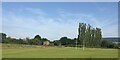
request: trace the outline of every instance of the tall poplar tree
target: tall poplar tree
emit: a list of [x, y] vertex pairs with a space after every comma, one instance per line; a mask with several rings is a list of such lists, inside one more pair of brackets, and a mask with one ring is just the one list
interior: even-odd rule
[[102, 36], [101, 33], [101, 29], [99, 28], [92, 28], [90, 24], [86, 25], [85, 23], [79, 23], [78, 34], [78, 44], [80, 45], [84, 45], [86, 47], [100, 47], [101, 45], [101, 40]]

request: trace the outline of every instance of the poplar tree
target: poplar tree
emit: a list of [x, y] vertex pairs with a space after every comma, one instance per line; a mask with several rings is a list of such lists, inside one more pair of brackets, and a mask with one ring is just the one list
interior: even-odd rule
[[83, 45], [86, 47], [100, 47], [101, 45], [101, 40], [102, 36], [101, 33], [101, 29], [99, 28], [92, 28], [90, 24], [86, 25], [85, 23], [79, 23], [78, 34], [78, 43], [76, 44]]

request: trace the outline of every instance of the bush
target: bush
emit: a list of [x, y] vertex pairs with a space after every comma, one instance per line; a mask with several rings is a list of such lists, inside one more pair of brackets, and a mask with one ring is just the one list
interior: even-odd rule
[[101, 47], [106, 48], [117, 48], [117, 44], [114, 43], [110, 41], [104, 40], [103, 39], [101, 46]]

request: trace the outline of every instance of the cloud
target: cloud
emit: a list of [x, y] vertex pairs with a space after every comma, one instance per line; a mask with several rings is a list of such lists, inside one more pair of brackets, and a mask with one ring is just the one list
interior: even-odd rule
[[108, 27], [104, 27], [103, 30], [103, 37], [118, 37], [118, 25], [114, 24], [116, 25], [112, 25]]
[[[48, 37], [50, 39], [55, 39], [57, 38], [65, 35], [66, 36], [70, 36], [72, 37], [73, 36], [77, 34], [72, 34], [71, 33], [74, 33], [74, 30], [76, 29], [72, 29], [72, 27], [74, 28], [74, 26], [70, 24], [66, 23], [68, 24], [62, 24], [58, 22], [55, 21], [55, 19], [43, 17], [44, 16], [40, 17], [35, 17], [33, 18], [32, 16], [32, 18], [28, 16], [26, 17], [17, 15], [13, 12], [9, 13], [11, 14], [6, 14], [9, 16], [5, 16], [4, 14], [3, 19], [3, 24], [4, 22], [3, 27], [3, 31], [7, 33], [7, 34], [13, 36], [11, 37], [23, 38], [28, 37], [32, 37], [34, 35], [39, 34], [43, 37]], [[35, 11], [31, 12], [34, 13], [34, 12]], [[37, 20], [35, 19], [38, 18]], [[30, 9], [29, 11], [31, 11]], [[69, 34], [69, 33], [71, 34], [69, 35]]]
[[46, 15], [46, 14], [43, 10], [34, 8], [25, 8], [24, 10], [23, 8], [23, 12], [25, 10], [31, 13], [32, 13], [40, 15]]
[[[19, 11], [17, 11], [18, 14], [15, 13], [17, 12], [13, 12], [9, 11], [10, 13], [3, 14], [3, 31], [9, 35], [10, 36], [19, 38], [23, 38], [28, 37], [33, 38], [34, 36], [34, 35], [38, 34], [51, 40], [59, 39], [60, 37], [65, 36], [72, 38], [73, 38], [77, 37], [78, 23], [80, 22], [84, 22], [88, 24], [90, 24], [95, 27], [102, 27], [103, 35], [104, 36], [116, 36], [117, 30], [116, 25], [111, 25], [110, 24], [114, 23], [112, 21], [109, 23], [105, 23], [110, 21], [109, 19], [102, 22], [102, 21], [97, 18], [93, 15], [91, 14], [73, 13], [67, 12], [63, 10], [61, 11], [63, 12], [55, 12], [58, 13], [57, 16], [53, 17], [47, 17], [52, 14], [45, 13], [47, 12], [41, 9], [29, 8], [25, 8], [27, 9], [21, 9], [21, 12]], [[27, 13], [33, 15], [31, 16], [27, 15], [23, 15], [25, 14], [24, 12], [28, 12]], [[22, 11], [24, 14], [21, 15], [21, 13]], [[110, 29], [109, 31], [106, 29]], [[109, 25], [110, 25], [111, 26], [107, 26]], [[37, 17], [36, 15], [37, 13]]]
[[100, 11], [104, 12], [110, 10], [107, 8], [101, 7], [97, 7], [97, 10]]
[[0, 3], [0, 32], [2, 32], [2, 3]]

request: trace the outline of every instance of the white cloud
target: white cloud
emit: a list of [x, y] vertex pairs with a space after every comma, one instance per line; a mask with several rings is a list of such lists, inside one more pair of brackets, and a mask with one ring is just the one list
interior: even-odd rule
[[[109, 20], [104, 21], [102, 22], [97, 18], [95, 18], [95, 16], [88, 14], [78, 14], [66, 12], [63, 12], [57, 16], [59, 16], [59, 18], [49, 17], [46, 16], [50, 14], [48, 14], [44, 11], [40, 9], [36, 9], [26, 8], [28, 9], [24, 9], [30, 11], [32, 15], [33, 14], [34, 16], [34, 14], [38, 14], [38, 16], [34, 17], [27, 16], [26, 18], [26, 16], [18, 15], [16, 13], [12, 12], [6, 16], [4, 14], [3, 19], [3, 30], [4, 28], [3, 32], [7, 33], [10, 36], [20, 38], [30, 37], [34, 37], [34, 35], [38, 34], [51, 40], [58, 39], [63, 36], [67, 36], [68, 37], [73, 38], [77, 37], [78, 23], [80, 22], [84, 22], [88, 24], [88, 23], [91, 24], [96, 27], [102, 27], [102, 30], [104, 34], [102, 35], [105, 36], [116, 36], [117, 30], [116, 24], [115, 26], [107, 26], [106, 25], [110, 25], [105, 22], [109, 22]], [[105, 26], [106, 26], [107, 27], [103, 27]], [[38, 12], [40, 13], [37, 13]], [[110, 30], [107, 30], [108, 29]]]
[[102, 28], [103, 30], [103, 37], [118, 37], [118, 25], [110, 25], [112, 26]]
[[27, 8], [23, 9], [23, 11], [26, 10], [30, 12], [31, 13], [37, 14], [40, 15], [46, 15], [46, 14], [43, 10], [34, 8]]
[[108, 8], [98, 7], [97, 8], [98, 10], [104, 12], [108, 11], [109, 9]]
[[0, 32], [2, 32], [2, 3], [0, 3]]

